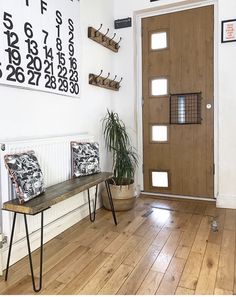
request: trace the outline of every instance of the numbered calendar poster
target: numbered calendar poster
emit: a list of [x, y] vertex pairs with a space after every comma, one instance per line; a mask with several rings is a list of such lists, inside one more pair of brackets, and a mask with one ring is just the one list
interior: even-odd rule
[[0, 11], [0, 84], [8, 85], [55, 93], [68, 96], [78, 97], [80, 93], [79, 78], [79, 0], [1, 0]]

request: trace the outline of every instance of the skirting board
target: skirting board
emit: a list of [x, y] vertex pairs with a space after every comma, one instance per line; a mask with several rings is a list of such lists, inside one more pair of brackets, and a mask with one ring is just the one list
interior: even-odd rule
[[[88, 202], [80, 207], [63, 216], [49, 224], [44, 226], [44, 244], [52, 239], [84, 218], [89, 215]], [[24, 257], [28, 255], [28, 251], [27, 247], [26, 238], [21, 240], [14, 243], [12, 249], [10, 266], [15, 263]], [[40, 247], [40, 230], [38, 230], [30, 235], [31, 250], [33, 251]], [[8, 246], [3, 248], [3, 269], [5, 269], [7, 260], [8, 250]], [[97, 209], [101, 208], [101, 201], [102, 200], [98, 199]]]
[[219, 208], [225, 208], [232, 209], [236, 209], [236, 195], [218, 195], [217, 199], [216, 200], [216, 206]]

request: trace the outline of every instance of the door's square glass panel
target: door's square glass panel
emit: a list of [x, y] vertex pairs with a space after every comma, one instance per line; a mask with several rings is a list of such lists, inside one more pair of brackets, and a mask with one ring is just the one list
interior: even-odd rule
[[168, 140], [168, 127], [166, 126], [161, 126], [157, 125], [159, 126], [152, 126], [152, 141], [157, 142], [167, 142]]
[[160, 32], [156, 33], [153, 33], [151, 36], [151, 49], [154, 50], [163, 49], [167, 48], [167, 32]]
[[151, 83], [151, 94], [152, 96], [156, 96], [167, 95], [168, 91], [168, 82], [166, 78], [162, 78], [158, 79], [153, 79]]
[[156, 172], [152, 172], [152, 185], [153, 187], [157, 187], [168, 188], [169, 185], [168, 180], [168, 172], [159, 171], [159, 173], [157, 170]]

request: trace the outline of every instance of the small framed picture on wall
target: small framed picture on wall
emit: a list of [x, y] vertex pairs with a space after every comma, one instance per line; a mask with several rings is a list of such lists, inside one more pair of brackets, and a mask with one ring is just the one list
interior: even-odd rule
[[226, 20], [222, 21], [221, 41], [222, 43], [231, 42], [235, 42], [236, 40], [236, 19], [232, 19], [230, 20]]

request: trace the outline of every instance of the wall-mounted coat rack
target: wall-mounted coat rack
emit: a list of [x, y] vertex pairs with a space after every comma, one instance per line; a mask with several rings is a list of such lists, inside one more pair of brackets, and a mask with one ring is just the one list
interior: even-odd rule
[[91, 74], [89, 74], [89, 84], [100, 87], [116, 91], [119, 91], [120, 87], [121, 87], [120, 84], [123, 79], [122, 77], [120, 80], [121, 81], [116, 81], [117, 75], [115, 75], [114, 79], [109, 79], [110, 75], [110, 73], [108, 73], [107, 77], [102, 77], [103, 70], [102, 69], [99, 75]]
[[89, 38], [107, 48], [115, 52], [118, 52], [120, 45], [119, 45], [122, 39], [121, 37], [117, 43], [115, 40], [116, 34], [115, 32], [112, 38], [111, 36], [111, 38], [107, 36], [109, 32], [109, 29], [106, 30], [108, 31], [104, 34], [100, 32], [101, 28], [102, 28], [103, 24], [101, 24], [99, 29], [94, 29], [96, 28], [90, 27], [88, 29], [88, 38]]

